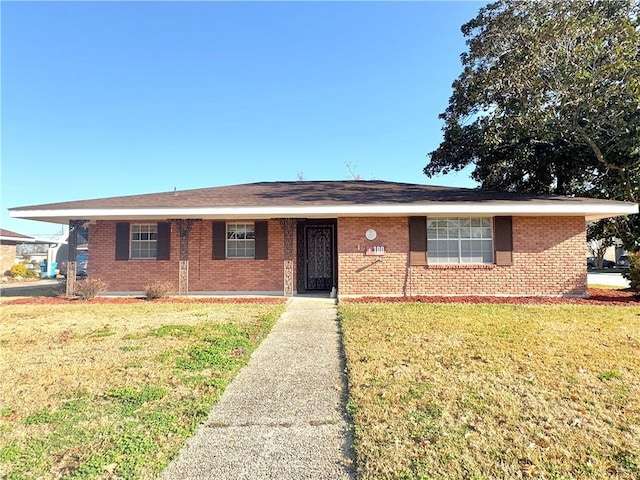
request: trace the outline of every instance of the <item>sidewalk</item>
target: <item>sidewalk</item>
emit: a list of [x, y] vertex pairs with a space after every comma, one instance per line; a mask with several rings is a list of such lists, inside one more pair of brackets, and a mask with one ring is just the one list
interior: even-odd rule
[[57, 279], [42, 279], [30, 281], [18, 282], [14, 282], [0, 283], [0, 290], [6, 289], [25, 288], [35, 288], [40, 287], [53, 286], [64, 283], [65, 279]]
[[46, 296], [56, 296], [56, 294], [60, 293], [64, 287], [65, 283], [64, 279], [41, 279], [41, 280], [5, 283], [0, 283], [0, 297], [4, 298], [21, 297]]
[[283, 480], [312, 479], [353, 479], [350, 435], [345, 417], [346, 385], [334, 299], [294, 297], [287, 310], [278, 321], [269, 335], [253, 354], [249, 363], [231, 383], [206, 421], [161, 476], [160, 480], [189, 479], [279, 479]]
[[587, 276], [588, 278], [588, 284], [593, 285], [606, 285], [616, 287], [627, 288], [631, 285], [629, 281], [622, 277], [622, 273], [618, 271], [619, 272], [607, 272], [609, 273], [601, 272], [589, 272]]

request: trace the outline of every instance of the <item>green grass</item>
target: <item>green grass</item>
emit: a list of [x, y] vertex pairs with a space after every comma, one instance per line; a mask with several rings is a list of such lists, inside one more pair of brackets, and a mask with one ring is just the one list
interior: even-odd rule
[[3, 305], [3, 361], [0, 367], [2, 401], [0, 439], [0, 477], [10, 479], [55, 479], [155, 478], [205, 418], [226, 387], [269, 331], [283, 309], [284, 305], [146, 304], [122, 305]]
[[341, 304], [340, 311], [349, 380], [348, 412], [353, 421], [358, 479], [500, 479], [523, 478], [574, 479], [640, 479], [640, 310], [636, 307], [545, 306], [433, 304]]
[[625, 290], [628, 288], [626, 287], [618, 286], [602, 284], [589, 284], [588, 287], [590, 288], [606, 290]]

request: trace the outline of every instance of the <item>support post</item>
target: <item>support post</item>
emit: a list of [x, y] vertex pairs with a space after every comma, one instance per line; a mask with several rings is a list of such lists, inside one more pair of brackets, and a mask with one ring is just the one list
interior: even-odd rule
[[189, 289], [188, 285], [189, 277], [189, 238], [190, 232], [194, 224], [201, 220], [195, 219], [171, 219], [170, 222], [178, 228], [180, 241], [179, 246], [179, 258], [178, 289], [178, 295], [187, 296]]
[[66, 295], [71, 296], [75, 295], [76, 285], [77, 259], [78, 231], [88, 220], [70, 220], [69, 223], [68, 248], [66, 288]]
[[297, 223], [297, 219], [285, 218], [280, 218], [278, 221], [283, 229], [284, 239], [284, 270], [283, 293], [285, 297], [289, 297], [293, 296], [294, 283], [293, 268], [294, 263], [293, 244], [294, 235]]

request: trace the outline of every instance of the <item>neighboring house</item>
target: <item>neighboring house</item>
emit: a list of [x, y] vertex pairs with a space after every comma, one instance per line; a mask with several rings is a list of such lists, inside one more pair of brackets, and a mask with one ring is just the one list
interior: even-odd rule
[[4, 229], [0, 228], [0, 275], [5, 275], [16, 262], [16, 257], [18, 256], [17, 249], [18, 246], [24, 243], [31, 242], [35, 242], [34, 238]]
[[[67, 233], [62, 237], [62, 241], [58, 244], [53, 256], [54, 259], [58, 264], [61, 269], [66, 269], [65, 265], [69, 257], [69, 250], [68, 246], [69, 234]], [[88, 228], [84, 227], [80, 227], [77, 232], [76, 243], [76, 247], [77, 251], [86, 254], [88, 253]]]
[[[377, 181], [304, 181], [259, 183], [59, 203], [15, 208], [9, 210], [12, 217], [68, 224], [73, 232], [88, 224], [91, 265], [90, 275], [104, 279], [112, 292], [141, 292], [144, 286], [156, 280], [171, 280], [181, 293], [248, 293], [288, 295], [337, 289], [339, 296], [376, 295], [448, 295], [579, 296], [587, 294], [585, 256], [585, 221], [639, 212], [637, 204], [605, 200], [522, 194]], [[70, 237], [70, 255], [75, 249]]]

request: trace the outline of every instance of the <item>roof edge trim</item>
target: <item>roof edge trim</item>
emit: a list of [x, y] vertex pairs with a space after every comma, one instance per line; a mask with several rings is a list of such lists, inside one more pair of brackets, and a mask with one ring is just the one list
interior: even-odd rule
[[103, 209], [9, 210], [10, 216], [14, 218], [40, 218], [44, 220], [55, 217], [80, 218], [86, 219], [158, 217], [175, 218], [188, 217], [192, 218], [207, 217], [251, 216], [262, 217], [299, 217], [325, 215], [330, 216], [404, 215], [425, 214], [439, 215], [456, 214], [477, 214], [544, 215], [557, 216], [561, 215], [610, 216], [625, 215], [638, 213], [638, 204], [623, 202], [612, 204], [599, 203], [575, 204], [544, 202], [533, 202], [525, 204], [517, 202], [470, 203], [440, 203], [429, 205], [372, 205], [320, 206], [242, 207], [172, 208], [107, 208]]

